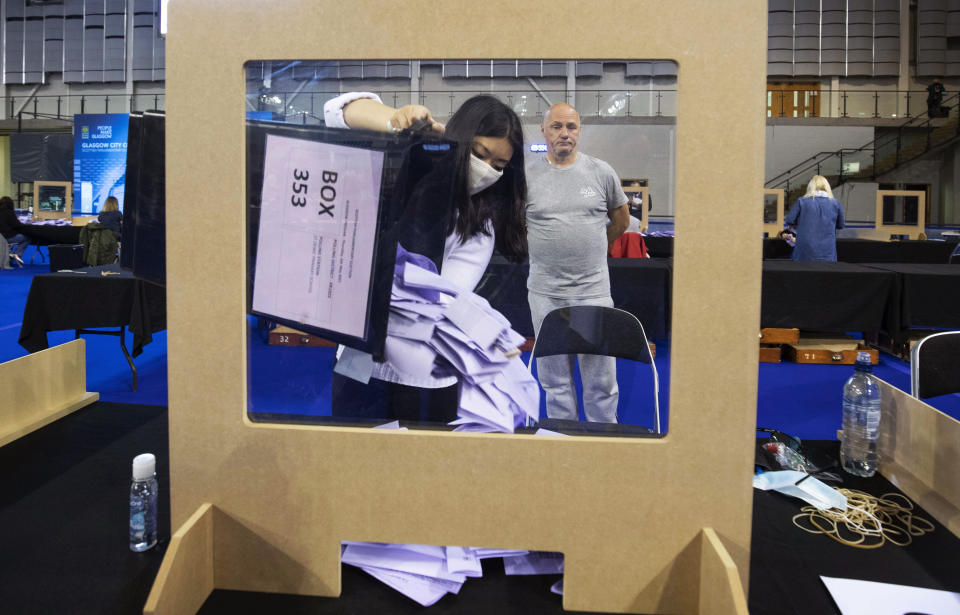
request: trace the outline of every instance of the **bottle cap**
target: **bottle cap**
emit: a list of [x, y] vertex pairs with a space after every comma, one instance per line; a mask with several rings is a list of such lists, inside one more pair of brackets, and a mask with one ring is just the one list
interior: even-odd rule
[[155, 456], [150, 453], [144, 453], [135, 457], [133, 461], [132, 471], [134, 480], [143, 480], [151, 478], [155, 472]]
[[869, 352], [862, 351], [858, 352], [856, 361], [859, 363], [872, 364], [871, 359]]

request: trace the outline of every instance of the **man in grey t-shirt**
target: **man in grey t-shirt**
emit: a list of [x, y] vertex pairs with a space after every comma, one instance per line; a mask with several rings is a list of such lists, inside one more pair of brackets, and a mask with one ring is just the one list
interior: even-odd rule
[[[528, 196], [526, 214], [530, 269], [528, 281], [528, 296], [535, 333], [539, 332], [544, 317], [553, 309], [574, 305], [612, 306], [606, 256], [609, 244], [622, 234], [629, 224], [628, 202], [616, 173], [608, 163], [577, 151], [581, 120], [575, 109], [565, 102], [550, 107], [541, 127], [548, 148], [545, 158], [529, 159], [526, 169]], [[585, 417], [592, 422], [617, 422], [618, 391], [615, 358], [578, 354], [583, 391]], [[576, 393], [572, 375], [573, 356], [551, 356], [537, 359], [538, 377], [546, 395], [548, 417], [577, 420], [578, 416]]]

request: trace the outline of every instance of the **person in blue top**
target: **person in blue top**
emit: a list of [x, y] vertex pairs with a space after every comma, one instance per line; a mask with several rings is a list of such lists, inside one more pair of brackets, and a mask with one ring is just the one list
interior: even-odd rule
[[809, 181], [805, 195], [796, 201], [784, 220], [786, 227], [781, 236], [793, 232], [796, 236], [796, 242], [791, 259], [798, 261], [836, 261], [836, 231], [844, 227], [845, 221], [843, 207], [833, 196], [829, 183], [823, 176], [815, 175]]

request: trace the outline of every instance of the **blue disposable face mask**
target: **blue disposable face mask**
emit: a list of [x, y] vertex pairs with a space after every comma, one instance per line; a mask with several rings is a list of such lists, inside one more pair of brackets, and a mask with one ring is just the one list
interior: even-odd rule
[[754, 476], [753, 487], [763, 490], [775, 490], [790, 496], [799, 498], [822, 510], [832, 509], [846, 510], [847, 504], [847, 497], [830, 486], [822, 482], [815, 477], [802, 472], [791, 470], [765, 472]]
[[486, 189], [498, 181], [503, 176], [503, 171], [498, 171], [475, 155], [471, 153], [470, 158], [470, 165], [468, 177], [468, 185], [470, 196], [474, 195]]

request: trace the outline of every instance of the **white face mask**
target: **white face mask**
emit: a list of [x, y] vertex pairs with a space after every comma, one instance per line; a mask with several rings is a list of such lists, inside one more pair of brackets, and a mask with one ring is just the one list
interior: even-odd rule
[[498, 171], [475, 155], [471, 153], [470, 158], [470, 165], [468, 179], [468, 188], [471, 196], [481, 192], [495, 183], [502, 177], [504, 171]]

